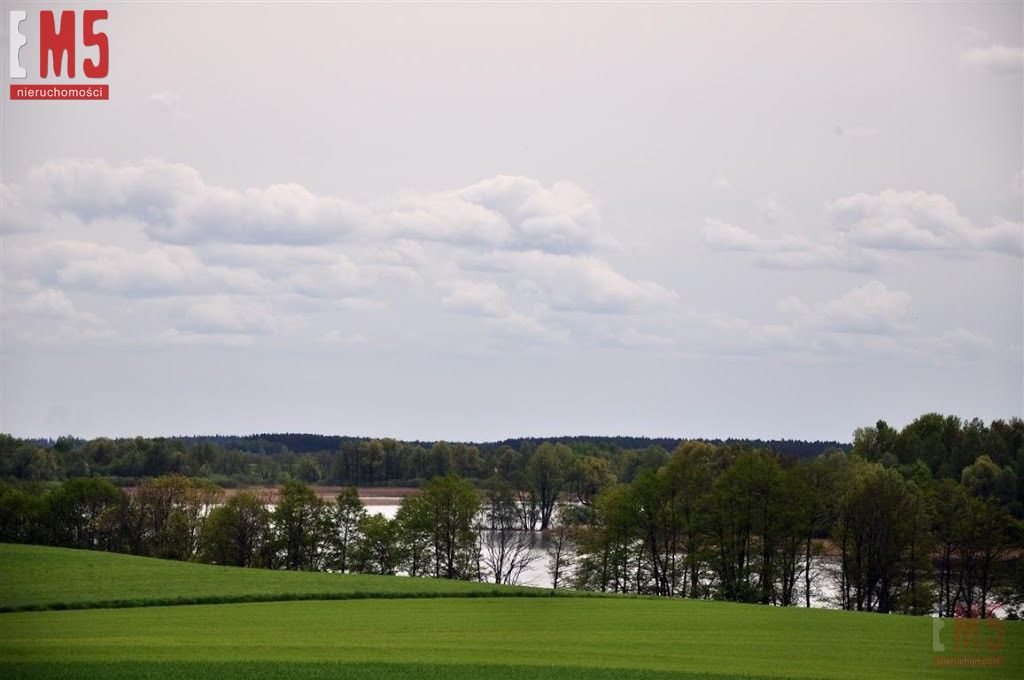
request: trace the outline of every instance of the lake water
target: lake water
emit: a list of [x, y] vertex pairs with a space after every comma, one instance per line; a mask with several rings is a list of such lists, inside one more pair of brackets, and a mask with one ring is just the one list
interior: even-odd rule
[[[833, 574], [838, 562], [836, 558], [815, 558], [812, 562], [812, 592], [811, 603], [812, 607], [832, 608], [839, 590], [834, 586]], [[549, 560], [546, 550], [552, 539], [537, 532], [537, 557], [524, 571], [518, 583], [519, 585], [552, 588], [552, 580], [549, 570]], [[390, 520], [394, 518], [400, 506], [401, 498], [385, 499], [389, 502], [379, 499], [368, 499], [374, 504], [367, 504], [366, 511], [371, 514], [379, 514]], [[799, 601], [803, 601], [803, 587], [798, 585]]]

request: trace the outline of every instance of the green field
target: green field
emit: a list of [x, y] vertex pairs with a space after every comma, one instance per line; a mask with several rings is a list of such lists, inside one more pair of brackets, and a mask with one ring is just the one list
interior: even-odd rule
[[267, 600], [378, 597], [487, 596], [550, 596], [550, 591], [533, 588], [500, 586], [460, 581], [363, 575], [341, 575], [313, 572], [294, 572], [214, 566], [130, 556], [112, 553], [23, 545], [0, 544], [0, 610], [74, 608]]
[[[471, 590], [446, 590], [461, 585], [439, 581], [240, 571], [78, 551], [4, 546], [0, 552], [0, 601], [7, 606], [81, 601], [130, 593], [134, 596], [215, 592], [223, 586], [238, 594], [276, 592], [311, 592], [310, 582], [323, 583], [324, 593], [363, 592], [373, 582], [381, 593], [398, 593], [404, 588], [456, 596], [431, 599], [363, 599], [320, 601], [295, 601], [63, 611], [26, 611], [0, 614], [0, 677], [54, 677], [403, 678], [688, 678], [767, 677], [819, 678], [1024, 677], [1024, 625], [1007, 623], [1003, 667], [994, 669], [932, 668], [931, 619], [698, 601], [637, 598], [465, 597]], [[95, 566], [79, 574], [79, 564], [105, 558], [107, 571]], [[47, 582], [56, 573], [66, 580]]]

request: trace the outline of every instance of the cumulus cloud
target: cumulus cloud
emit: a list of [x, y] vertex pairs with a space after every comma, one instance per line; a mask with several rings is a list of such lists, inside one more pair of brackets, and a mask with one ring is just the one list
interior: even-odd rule
[[462, 245], [525, 250], [534, 249], [557, 253], [570, 253], [590, 250], [601, 238], [599, 212], [591, 197], [573, 183], [560, 182], [546, 188], [539, 181], [525, 177], [499, 176], [450, 192], [407, 194], [395, 200], [373, 219], [371, 225], [372, 235], [454, 243]]
[[841, 269], [855, 271], [866, 271], [874, 269], [881, 261], [878, 256], [861, 248], [851, 247], [840, 240], [829, 242], [814, 242], [805, 238], [789, 235], [774, 237], [763, 237], [747, 229], [716, 219], [707, 219], [702, 230], [702, 242], [713, 250], [755, 253], [755, 263], [764, 267], [782, 269]]
[[567, 312], [610, 316], [652, 313], [676, 303], [675, 293], [652, 281], [636, 280], [617, 270], [595, 252], [606, 241], [596, 200], [570, 181], [545, 184], [527, 177], [499, 176], [449, 191], [409, 192], [365, 206], [314, 193], [296, 184], [235, 188], [210, 185], [193, 167], [155, 160], [117, 165], [101, 160], [65, 160], [43, 163], [19, 183], [3, 185], [4, 207], [28, 215], [22, 239], [9, 243], [13, 276], [74, 295], [118, 296], [123, 312], [138, 312], [130, 298], [190, 298], [188, 311], [171, 315], [174, 328], [158, 337], [167, 342], [233, 342], [231, 335], [269, 335], [292, 332], [294, 325], [270, 325], [268, 316], [286, 296], [290, 306], [327, 318], [339, 313], [338, 303], [366, 301], [360, 311], [425, 304], [479, 318], [498, 334], [561, 341], [567, 337], [557, 318]]
[[49, 288], [35, 291], [16, 298], [11, 306], [5, 306], [4, 312], [5, 316], [13, 312], [13, 316], [19, 318], [28, 318], [69, 322], [83, 322], [89, 324], [98, 324], [102, 321], [93, 314], [80, 311], [76, 307], [69, 296], [63, 290]]
[[910, 323], [911, 296], [903, 291], [891, 291], [880, 281], [871, 281], [863, 285], [852, 289], [837, 298], [809, 305], [799, 298], [789, 297], [780, 302], [780, 308], [784, 311], [795, 315], [797, 325], [809, 328], [842, 333], [857, 333], [887, 335], [898, 333], [908, 328]]
[[488, 281], [477, 281], [459, 280], [441, 282], [437, 287], [444, 292], [441, 303], [444, 308], [456, 312], [474, 315], [494, 317], [501, 316], [507, 313], [507, 297], [505, 293], [496, 283]]
[[922, 191], [902, 191], [886, 190], [876, 194], [862, 193], [838, 199], [829, 205], [828, 211], [836, 227], [853, 241], [865, 247], [883, 250], [984, 250], [1018, 256], [1024, 254], [1024, 234], [1020, 224], [997, 218], [987, 227], [977, 226], [960, 214], [954, 203], [944, 195]]
[[179, 324], [178, 329], [190, 333], [221, 336], [226, 335], [259, 335], [271, 333], [286, 325], [290, 325], [294, 323], [290, 316], [282, 314], [264, 302], [237, 298], [225, 295], [205, 296], [189, 304], [182, 315], [183, 323]]
[[[779, 305], [784, 321], [766, 323], [715, 313], [682, 315], [680, 295], [663, 284], [621, 272], [600, 255], [605, 240], [596, 201], [574, 184], [501, 176], [449, 191], [405, 194], [363, 207], [293, 185], [235, 189], [210, 185], [191, 167], [154, 161], [116, 166], [102, 161], [63, 161], [40, 165], [19, 184], [4, 185], [4, 207], [41, 217], [51, 231], [8, 231], [5, 214], [5, 314], [22, 324], [29, 319], [58, 319], [65, 327], [107, 332], [106, 323], [79, 309], [82, 300], [119, 321], [119, 341], [243, 346], [277, 337], [343, 347], [357, 330], [362, 343], [398, 342], [402, 335], [395, 319], [454, 312], [498, 341], [512, 344], [586, 342], [671, 351], [808, 354], [844, 351], [847, 335], [882, 349], [909, 332], [910, 297], [875, 280], [830, 300], [785, 299]], [[1019, 226], [1001, 219], [982, 229], [974, 226], [947, 200], [936, 194], [885, 192], [841, 198], [829, 207], [838, 232], [822, 242], [790, 234], [768, 236], [719, 220], [707, 220], [701, 235], [708, 248], [749, 254], [761, 266], [796, 269], [823, 268], [866, 270], [876, 266], [880, 251], [898, 248], [966, 248], [1004, 252], [1019, 249]], [[984, 352], [985, 340], [960, 333], [920, 343], [936, 352]], [[765, 210], [781, 214], [774, 201]]]
[[518, 278], [517, 289], [521, 295], [538, 300], [555, 310], [575, 312], [602, 313], [637, 313], [666, 307], [678, 300], [675, 293], [652, 281], [630, 279], [595, 257], [559, 255], [534, 251], [518, 253], [506, 253], [496, 258], [498, 268], [511, 272]]
[[968, 67], [996, 74], [1011, 74], [1020, 73], [1024, 68], [1024, 47], [1012, 47], [999, 44], [990, 45], [970, 48], [961, 53], [960, 62]]
[[862, 193], [836, 199], [827, 205], [827, 215], [835, 231], [819, 241], [792, 235], [768, 237], [718, 219], [706, 219], [701, 233], [703, 243], [713, 250], [752, 253], [756, 264], [767, 267], [786, 269], [842, 269], [854, 271], [872, 271], [885, 261], [887, 252], [935, 251], [976, 252], [991, 252], [1017, 257], [1024, 255], [1024, 224], [999, 217], [994, 217], [989, 225], [978, 225], [959, 213], [955, 204], [944, 195], [930, 192], [885, 190], [877, 194]]
[[30, 222], [31, 212], [67, 214], [85, 222], [102, 218], [133, 217], [141, 222], [151, 239], [174, 244], [225, 243], [274, 244], [325, 244], [353, 237], [374, 242], [398, 239], [441, 242], [464, 246], [572, 253], [590, 250], [604, 238], [597, 204], [583, 189], [569, 182], [557, 182], [549, 186], [527, 177], [499, 176], [453, 191], [408, 193], [374, 206], [363, 206], [338, 197], [317, 195], [298, 184], [283, 184], [239, 189], [208, 184], [193, 167], [151, 159], [139, 164], [113, 165], [101, 159], [50, 161], [34, 169], [25, 183], [3, 186], [4, 209], [27, 215], [16, 222]]
[[159, 296], [229, 291], [256, 292], [265, 289], [266, 281], [261, 275], [253, 271], [206, 265], [190, 248], [160, 245], [142, 250], [135, 250], [82, 241], [58, 241], [53, 243], [19, 252], [13, 266], [23, 274], [51, 284], [64, 286], [70, 289], [128, 296]]
[[130, 217], [139, 220], [152, 239], [169, 243], [188, 244], [207, 242], [257, 243], [323, 243], [340, 239], [365, 218], [364, 210], [337, 198], [316, 196], [300, 185], [284, 184], [240, 190], [207, 184], [196, 170], [186, 165], [153, 160], [137, 164], [112, 165], [101, 159], [84, 160], [70, 159], [47, 162], [33, 170], [24, 184], [12, 186], [5, 191], [21, 210], [68, 214], [84, 222], [102, 218]]

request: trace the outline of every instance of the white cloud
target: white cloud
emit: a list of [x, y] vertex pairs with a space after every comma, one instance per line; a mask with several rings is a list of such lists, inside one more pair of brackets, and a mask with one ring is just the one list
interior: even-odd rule
[[150, 159], [140, 164], [113, 165], [103, 160], [66, 159], [47, 162], [33, 170], [25, 184], [3, 186], [4, 208], [23, 216], [15, 222], [29, 222], [32, 214], [67, 214], [83, 222], [127, 216], [140, 220], [151, 239], [176, 244], [222, 243], [277, 244], [327, 244], [351, 237], [373, 242], [401, 239], [442, 242], [460, 246], [571, 253], [591, 250], [605, 239], [596, 202], [583, 190], [571, 182], [557, 182], [549, 186], [527, 177], [497, 176], [454, 191], [407, 193], [376, 206], [363, 206], [337, 197], [316, 195], [299, 184], [284, 184], [238, 189], [207, 184], [196, 170], [186, 165]]
[[27, 318], [71, 322], [83, 322], [89, 324], [98, 324], [102, 321], [93, 314], [79, 311], [75, 306], [70, 297], [62, 290], [51, 288], [47, 288], [16, 297], [11, 305], [5, 305], [4, 312], [5, 317], [13, 317], [19, 319]]
[[[359, 206], [334, 197], [319, 196], [296, 184], [237, 189], [208, 185], [193, 167], [155, 160], [117, 166], [102, 160], [65, 160], [45, 163], [31, 171], [23, 183], [4, 185], [4, 207], [37, 216], [51, 231], [30, 231], [9, 246], [14, 276], [69, 293], [121, 297], [123, 314], [142, 314], [128, 298], [191, 298], [190, 310], [171, 319], [177, 333], [158, 336], [169, 342], [206, 342], [201, 336], [271, 335], [288, 330], [271, 324], [256, 304], [288, 297], [308, 313], [329, 318], [343, 301], [364, 300], [380, 308], [434, 302], [444, 309], [482, 318], [498, 334], [561, 341], [567, 337], [557, 318], [568, 311], [609, 315], [650, 313], [675, 304], [677, 295], [653, 281], [635, 280], [618, 271], [592, 251], [607, 243], [596, 202], [582, 189], [568, 181], [545, 185], [531, 178], [500, 176], [451, 191], [408, 193], [378, 203]], [[587, 335], [582, 325], [573, 331]]]
[[156, 245], [141, 251], [81, 241], [58, 241], [51, 244], [17, 253], [15, 267], [41, 281], [77, 290], [127, 296], [159, 296], [229, 291], [256, 292], [265, 289], [266, 280], [255, 271], [206, 265], [191, 249], [179, 246]]
[[714, 250], [756, 253], [756, 263], [768, 267], [795, 269], [823, 268], [867, 271], [876, 268], [884, 259], [884, 251], [986, 251], [1018, 257], [1024, 254], [1024, 225], [997, 217], [987, 226], [976, 225], [959, 213], [954, 203], [944, 195], [930, 192], [885, 190], [877, 194], [861, 193], [837, 199], [826, 206], [828, 215], [837, 233], [824, 240], [815, 241], [795, 236], [764, 237], [744, 228], [716, 219], [706, 219], [701, 240]]
[[995, 44], [986, 46], [970, 48], [960, 54], [961, 63], [972, 68], [998, 74], [1009, 74], [1020, 73], [1024, 68], [1024, 47], [1012, 47], [999, 44]]
[[702, 232], [702, 241], [714, 250], [744, 252], [756, 254], [755, 263], [764, 267], [782, 269], [838, 269], [856, 271], [867, 271], [876, 268], [882, 258], [861, 248], [851, 247], [838, 239], [830, 243], [816, 243], [805, 238], [789, 235], [772, 238], [762, 237], [749, 230], [715, 219], [707, 219]]
[[404, 195], [394, 201], [371, 221], [370, 238], [393, 237], [445, 242], [467, 246], [525, 250], [534, 249], [556, 253], [570, 253], [589, 250], [602, 239], [599, 211], [590, 196], [574, 184], [562, 181], [547, 188], [536, 180], [524, 177], [498, 176], [455, 191]]
[[487, 281], [477, 281], [459, 280], [441, 282], [438, 286], [443, 292], [441, 303], [443, 307], [449, 310], [466, 314], [493, 317], [504, 316], [507, 312], [507, 297], [505, 293], [497, 284]]
[[524, 296], [535, 299], [553, 309], [561, 311], [599, 313], [637, 313], [666, 307], [678, 301], [675, 293], [652, 281], [633, 280], [619, 273], [604, 262], [592, 256], [571, 256], [530, 251], [522, 253], [507, 253], [498, 257], [499, 264], [518, 278], [517, 289]]
[[953, 202], [944, 195], [922, 191], [904, 191], [886, 190], [876, 194], [862, 193], [838, 199], [829, 205], [828, 210], [835, 226], [854, 242], [864, 247], [883, 250], [984, 250], [1018, 256], [1024, 253], [1024, 235], [1019, 224], [997, 218], [990, 227], [975, 226], [965, 217], [961, 215]]
[[[782, 300], [783, 321], [757, 322], [716, 313], [681, 316], [679, 294], [657, 282], [629, 277], [600, 256], [600, 245], [607, 244], [595, 200], [572, 183], [543, 184], [529, 178], [501, 176], [452, 191], [411, 193], [363, 208], [289, 184], [236, 190], [207, 185], [193, 168], [156, 161], [118, 166], [101, 161], [66, 161], [40, 165], [22, 184], [5, 186], [5, 205], [43, 215], [62, 238], [41, 232], [6, 236], [7, 291], [15, 280], [23, 317], [53, 315], [87, 323], [75, 305], [85, 295], [94, 309], [104, 297], [120, 300], [107, 306], [120, 321], [119, 337], [129, 341], [242, 346], [276, 337], [307, 338], [310, 343], [343, 346], [353, 338], [396, 338], [404, 315], [429, 315], [439, 309], [456, 313], [498, 342], [589, 342], [664, 351], [825, 356], [853, 341], [830, 339], [834, 334], [860, 336], [879, 351], [889, 345], [881, 337], [902, 337], [909, 332], [909, 296], [875, 280], [829, 301]], [[1019, 247], [1018, 225], [997, 219], [990, 228], [974, 228], [947, 199], [937, 194], [885, 192], [841, 198], [829, 207], [840, 232], [824, 242], [790, 234], [769, 237], [720, 220], [706, 220], [702, 234], [706, 246], [719, 250], [749, 253], [760, 266], [793, 269], [828, 268], [860, 271], [876, 267], [882, 249], [963, 247], [1004, 251]], [[926, 345], [937, 352], [985, 345], [960, 334]], [[783, 215], [780, 205], [773, 199], [761, 205], [766, 216]], [[167, 326], [153, 329], [153, 318]]]
[[337, 240], [351, 231], [354, 225], [365, 219], [364, 211], [348, 202], [333, 198], [316, 196], [297, 184], [284, 184], [240, 190], [206, 184], [197, 171], [189, 166], [156, 160], [114, 166], [101, 159], [83, 160], [68, 159], [47, 162], [33, 170], [24, 185], [15, 185], [5, 191], [5, 198], [25, 210], [33, 209], [40, 213], [67, 213], [82, 221], [127, 216], [140, 220], [149, 236], [158, 241], [180, 244], [211, 242], [251, 243], [322, 243]]
[[[835, 299], [805, 307], [801, 316], [796, 320], [799, 324], [832, 332], [877, 334], [886, 335], [898, 333], [910, 327], [911, 296], [903, 291], [891, 291], [880, 281], [870, 281], [862, 286], [852, 289]], [[791, 309], [798, 306], [793, 302], [789, 301]]]
[[271, 333], [287, 326], [294, 326], [295, 322], [291, 317], [282, 313], [264, 302], [235, 298], [225, 295], [215, 295], [205, 297], [188, 304], [183, 314], [183, 320], [176, 329], [196, 334], [227, 335], [231, 334], [252, 335], [261, 335]]

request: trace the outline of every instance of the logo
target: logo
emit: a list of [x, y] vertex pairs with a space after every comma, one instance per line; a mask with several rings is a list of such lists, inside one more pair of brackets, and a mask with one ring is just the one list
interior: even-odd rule
[[992, 615], [996, 612], [994, 607], [987, 612], [989, 617], [982, 619], [977, 617], [965, 618], [958, 616], [954, 618], [932, 618], [932, 666], [937, 667], [999, 667], [1003, 665], [1003, 651], [1005, 639], [1004, 623]]
[[[100, 81], [107, 78], [109, 73], [109, 40], [104, 28], [109, 15], [106, 10], [62, 11], [58, 12], [42, 10], [30, 21], [27, 11], [13, 10], [9, 12], [9, 58], [10, 100], [109, 100], [109, 85]], [[29, 78], [29, 69], [34, 67], [30, 54], [34, 45], [38, 45], [38, 70], [32, 76], [44, 82], [29, 84], [13, 83]]]

